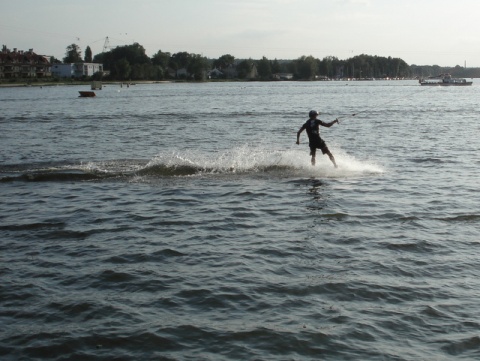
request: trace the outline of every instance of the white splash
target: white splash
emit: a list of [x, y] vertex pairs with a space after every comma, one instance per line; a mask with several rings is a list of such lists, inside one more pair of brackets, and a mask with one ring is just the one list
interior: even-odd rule
[[271, 150], [266, 145], [256, 146], [247, 144], [227, 150], [210, 153], [175, 152], [167, 153], [160, 153], [149, 161], [146, 167], [164, 166], [173, 168], [180, 167], [195, 167], [202, 173], [253, 173], [275, 171], [289, 172], [296, 176], [316, 177], [317, 176], [339, 178], [381, 174], [385, 172], [383, 167], [373, 162], [360, 160], [340, 149], [331, 149], [339, 168], [334, 167], [328, 156], [318, 152], [316, 166], [312, 166], [308, 150], [303, 147], [302, 149], [293, 147], [288, 150]]

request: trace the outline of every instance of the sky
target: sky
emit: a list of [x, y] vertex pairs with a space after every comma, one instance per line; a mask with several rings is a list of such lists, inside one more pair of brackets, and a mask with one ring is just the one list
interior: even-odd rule
[[149, 57], [160, 51], [174, 53], [185, 51], [214, 59], [229, 53], [238, 59], [253, 58], [283, 59], [290, 60], [309, 55], [321, 59], [330, 55], [343, 60], [362, 54], [399, 58], [411, 65], [428, 65], [480, 67], [480, 1], [475, 0], [247, 0], [14, 0], [0, 0], [0, 41], [10, 49], [28, 50], [62, 59], [65, 55], [67, 46], [77, 44], [83, 53], [89, 45], [94, 55], [102, 52], [105, 45], [110, 48], [138, 43], [144, 47]]

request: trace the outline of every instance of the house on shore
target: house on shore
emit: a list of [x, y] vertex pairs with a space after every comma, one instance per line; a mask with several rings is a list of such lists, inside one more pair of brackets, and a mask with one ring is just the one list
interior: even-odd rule
[[223, 72], [215, 67], [215, 68], [207, 72], [207, 78], [210, 79], [217, 79], [224, 78], [225, 76]]
[[15, 48], [11, 52], [4, 44], [0, 53], [0, 79], [32, 78], [43, 78], [51, 76], [51, 66], [49, 57], [37, 54], [33, 52], [32, 48], [27, 51], [22, 51]]
[[99, 72], [103, 72], [103, 64], [97, 63], [65, 63], [61, 64], [53, 64], [51, 70], [52, 75], [56, 77], [63, 78], [75, 78], [90, 77]]

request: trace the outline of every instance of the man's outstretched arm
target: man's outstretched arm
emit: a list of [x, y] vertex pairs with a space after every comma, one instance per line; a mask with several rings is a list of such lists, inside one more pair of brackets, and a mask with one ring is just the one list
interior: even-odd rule
[[305, 129], [303, 126], [302, 129], [301, 127], [297, 133], [297, 139], [296, 144], [300, 144], [300, 135], [303, 131]]
[[322, 126], [326, 127], [330, 127], [336, 123], [339, 123], [338, 119], [333, 120], [332, 122], [326, 123], [322, 121], [321, 124]]

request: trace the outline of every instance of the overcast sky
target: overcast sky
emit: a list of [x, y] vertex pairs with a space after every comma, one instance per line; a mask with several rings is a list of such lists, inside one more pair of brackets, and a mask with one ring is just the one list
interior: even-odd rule
[[303, 55], [311, 55], [320, 59], [328, 55], [344, 59], [361, 54], [398, 57], [410, 64], [427, 65], [480, 67], [480, 0], [241, 0], [18, 0], [12, 1], [0, 0], [0, 42], [11, 49], [27, 50], [33, 48], [36, 53], [62, 59], [65, 55], [66, 47], [73, 43], [79, 45], [83, 55], [86, 47], [90, 46], [94, 55], [102, 51], [107, 36], [112, 47], [138, 42], [150, 57], [159, 50], [172, 53], [184, 51], [215, 59], [227, 53], [237, 58], [295, 59]]

